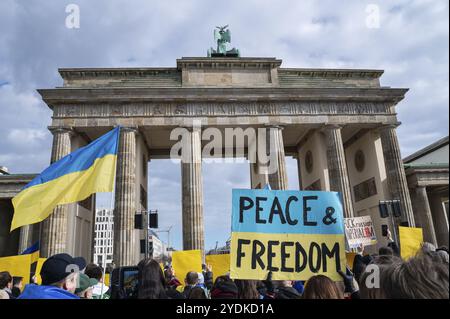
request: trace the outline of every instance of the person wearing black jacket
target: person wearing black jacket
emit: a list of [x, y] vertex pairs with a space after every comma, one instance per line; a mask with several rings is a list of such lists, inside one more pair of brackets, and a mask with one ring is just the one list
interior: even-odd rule
[[23, 277], [15, 277], [17, 276], [13, 277], [13, 287], [11, 288], [11, 292], [14, 297], [15, 298], [16, 298], [21, 294], [21, 290], [23, 286]]
[[238, 297], [238, 288], [234, 282], [228, 277], [230, 276], [221, 276], [217, 277], [211, 291], [211, 299], [237, 299]]
[[211, 290], [214, 284], [212, 268], [211, 265], [202, 265], [202, 271], [204, 279], [204, 284], [205, 286], [208, 290], [209, 291]]
[[284, 280], [279, 282], [279, 286], [276, 290], [275, 293], [275, 299], [299, 299], [301, 298], [301, 294], [292, 286], [292, 281]]

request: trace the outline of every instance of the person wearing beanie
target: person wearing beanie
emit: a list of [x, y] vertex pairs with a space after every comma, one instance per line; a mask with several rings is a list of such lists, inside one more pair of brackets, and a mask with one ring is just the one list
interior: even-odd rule
[[77, 289], [76, 287], [75, 294], [78, 296], [82, 299], [93, 299], [93, 290], [94, 286], [98, 284], [98, 280], [94, 278], [89, 278], [86, 274], [80, 273], [79, 276], [79, 285]]

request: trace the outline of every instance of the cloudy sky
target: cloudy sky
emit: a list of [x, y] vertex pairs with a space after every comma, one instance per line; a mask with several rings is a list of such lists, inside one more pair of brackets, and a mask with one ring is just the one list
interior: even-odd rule
[[[448, 134], [449, 74], [449, 5], [447, 0], [401, 0], [371, 1], [353, 0], [340, 1], [296, 0], [289, 1], [239, 0], [216, 1], [172, 0], [1, 0], [0, 5], [0, 114], [0, 166], [7, 166], [12, 173], [39, 172], [48, 165], [52, 138], [47, 128], [51, 120], [51, 112], [41, 100], [35, 89], [60, 86], [62, 82], [57, 72], [60, 67], [140, 67], [175, 66], [175, 60], [183, 56], [205, 56], [208, 48], [214, 45], [212, 35], [215, 26], [229, 24], [232, 32], [232, 45], [240, 49], [242, 56], [275, 57], [283, 60], [282, 67], [365, 68], [385, 69], [381, 85], [410, 88], [406, 98], [398, 107], [399, 118], [403, 125], [397, 130], [404, 156]], [[217, 240], [221, 246], [229, 236], [231, 188], [249, 186], [248, 164], [222, 165], [205, 163], [204, 169], [206, 248], [214, 247]], [[149, 173], [149, 207], [159, 209], [161, 227], [173, 226], [171, 240], [176, 248], [181, 248], [180, 167], [168, 161], [151, 161]], [[80, 29], [66, 28], [66, 7], [70, 4], [77, 4], [80, 10]], [[288, 159], [289, 188], [298, 189], [296, 163]]]

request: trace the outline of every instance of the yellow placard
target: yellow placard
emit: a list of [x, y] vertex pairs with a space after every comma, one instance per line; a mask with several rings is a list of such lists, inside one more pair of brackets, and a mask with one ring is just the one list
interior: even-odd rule
[[312, 276], [322, 274], [336, 281], [343, 281], [337, 270], [345, 271], [346, 260], [345, 249], [345, 239], [343, 234], [279, 234], [240, 232], [233, 232], [231, 240], [231, 257], [230, 274], [231, 278], [258, 280], [266, 279], [270, 270], [273, 274], [273, 280], [307, 280]]
[[30, 254], [31, 259], [31, 263], [34, 263], [38, 261], [40, 253], [39, 249], [38, 251], [36, 251]]
[[179, 280], [184, 287], [184, 280], [188, 272], [193, 271], [198, 272], [202, 272], [202, 256], [200, 250], [188, 250], [184, 251], [174, 251], [172, 254], [172, 266], [175, 271], [175, 275]]
[[406, 259], [415, 256], [420, 249], [423, 242], [423, 233], [422, 228], [405, 227], [399, 226], [399, 236], [400, 246], [401, 258]]
[[356, 254], [357, 253], [351, 252], [346, 252], [346, 256], [347, 264], [352, 271], [353, 271], [353, 265]]
[[41, 269], [44, 262], [45, 262], [46, 258], [39, 258], [37, 262], [37, 264], [35, 274], [37, 279], [37, 283], [40, 285], [42, 284], [42, 280], [40, 274]]
[[110, 275], [109, 273], [105, 273], [104, 282], [105, 285], [109, 287], [110, 285]]
[[8, 271], [11, 276], [23, 277], [23, 283], [24, 285], [30, 282], [30, 276], [31, 254], [23, 255], [4, 257], [0, 258], [0, 271]]
[[213, 275], [213, 279], [214, 279], [220, 276], [225, 275], [230, 272], [230, 254], [218, 254], [216, 255], [207, 255], [205, 258], [206, 264], [211, 266], [211, 268]]

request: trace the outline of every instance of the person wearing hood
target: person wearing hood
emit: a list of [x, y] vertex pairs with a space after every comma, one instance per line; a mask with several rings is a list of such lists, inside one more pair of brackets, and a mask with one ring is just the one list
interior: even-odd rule
[[81, 299], [76, 295], [74, 294], [77, 287], [77, 281], [80, 268], [83, 269], [87, 266], [84, 258], [80, 257], [74, 258], [67, 254], [57, 254], [50, 257], [44, 262], [40, 273], [42, 280], [42, 285], [27, 284], [23, 292], [17, 299]]
[[299, 299], [301, 298], [301, 294], [293, 287], [293, 282], [289, 280], [284, 280], [279, 282], [279, 285], [277, 290], [276, 291], [275, 295], [275, 299]]

